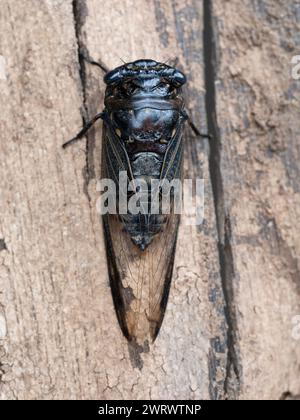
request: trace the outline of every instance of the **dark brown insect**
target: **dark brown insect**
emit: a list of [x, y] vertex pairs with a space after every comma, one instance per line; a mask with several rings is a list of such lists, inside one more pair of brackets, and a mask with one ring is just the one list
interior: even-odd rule
[[[176, 68], [151, 60], [144, 59], [123, 65], [107, 73], [104, 78], [106, 84], [105, 101], [105, 110], [86, 125], [74, 139], [64, 145], [64, 147], [83, 136], [97, 119], [103, 118], [103, 128], [102, 177], [112, 179], [115, 183], [119, 194], [119, 172], [124, 170], [129, 181], [143, 180], [150, 189], [152, 180], [169, 181], [182, 178], [183, 134], [183, 127], [187, 117], [181, 87], [186, 81], [184, 74]], [[105, 214], [103, 218], [109, 276], [114, 304], [120, 326], [126, 338], [142, 344], [148, 340], [154, 341], [159, 332], [167, 304], [172, 276], [178, 228], [180, 216], [174, 213], [174, 198], [173, 194], [170, 214], [150, 214], [151, 198], [149, 194], [148, 213]], [[193, 125], [194, 132], [199, 133]]]

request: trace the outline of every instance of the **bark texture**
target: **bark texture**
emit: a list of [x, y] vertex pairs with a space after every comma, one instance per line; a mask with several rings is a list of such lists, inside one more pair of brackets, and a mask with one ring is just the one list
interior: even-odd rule
[[[300, 349], [296, 323], [300, 314], [299, 227], [300, 206], [299, 173], [299, 100], [300, 82], [291, 78], [291, 59], [299, 46], [300, 5], [292, 0], [278, 2], [241, 0], [226, 1], [166, 0], [27, 0], [2, 0], [0, 16], [1, 159], [0, 172], [1, 209], [0, 222], [0, 399], [201, 399], [250, 398], [291, 399], [300, 393]], [[101, 122], [90, 130], [87, 139], [64, 151], [60, 145], [75, 134], [85, 120], [102, 110], [104, 87], [101, 72], [84, 61], [80, 52], [101, 61], [110, 69], [124, 62], [142, 58], [151, 58], [161, 61], [177, 58], [189, 81], [186, 90], [187, 103], [194, 122], [203, 131], [209, 130], [215, 138], [210, 142], [198, 139], [186, 130], [185, 176], [205, 179], [205, 220], [202, 226], [187, 226], [184, 219], [180, 227], [173, 280], [165, 318], [158, 339], [148, 349], [130, 346], [121, 334], [114, 310], [108, 280], [102, 228], [96, 205], [99, 194], [95, 187], [100, 176]]]

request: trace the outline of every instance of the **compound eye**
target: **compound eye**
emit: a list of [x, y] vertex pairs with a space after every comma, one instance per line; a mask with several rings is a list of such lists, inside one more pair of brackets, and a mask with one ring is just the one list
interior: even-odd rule
[[176, 70], [174, 75], [173, 77], [173, 81], [179, 86], [180, 86], [186, 83], [186, 77], [183, 73], [178, 70]]

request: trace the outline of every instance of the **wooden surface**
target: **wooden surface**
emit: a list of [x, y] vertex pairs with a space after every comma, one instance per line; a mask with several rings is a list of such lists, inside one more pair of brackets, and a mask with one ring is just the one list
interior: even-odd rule
[[[290, 398], [300, 393], [300, 345], [292, 335], [293, 317], [300, 315], [299, 236], [299, 83], [290, 78], [290, 61], [296, 51], [299, 28], [299, 10], [292, 0], [281, 2], [244, 0], [228, 2], [206, 2], [204, 17], [202, 1], [90, 0], [28, 0], [25, 7], [21, 0], [2, 0], [0, 19], [1, 154], [0, 277], [0, 394], [2, 399], [119, 399], [164, 398], [173, 399]], [[108, 280], [101, 223], [95, 207], [99, 194], [95, 187], [100, 174], [101, 123], [97, 123], [85, 140], [63, 152], [60, 145], [75, 134], [84, 119], [102, 110], [104, 87], [101, 72], [78, 59], [79, 49], [112, 68], [126, 61], [147, 57], [162, 61], [177, 57], [189, 80], [185, 95], [195, 123], [205, 132], [207, 108], [209, 129], [214, 135], [214, 142], [199, 141], [187, 130], [185, 166], [187, 176], [205, 178], [205, 222], [199, 228], [181, 224], [175, 261], [174, 277], [165, 319], [158, 339], [145, 353], [131, 348], [121, 334], [114, 311]], [[207, 41], [203, 49], [203, 27]], [[205, 103], [205, 61], [207, 97]]]
[[216, 61], [217, 72], [216, 97], [218, 143], [214, 151], [220, 151], [220, 157], [214, 165], [219, 167], [223, 190], [217, 186], [219, 220], [221, 220], [221, 241], [224, 252], [226, 292], [231, 302], [230, 315], [234, 353], [231, 373], [233, 389], [229, 393], [238, 392], [241, 398], [279, 398], [286, 393], [299, 394], [300, 384], [300, 350], [299, 341], [292, 337], [293, 321], [300, 312], [300, 231], [299, 227], [300, 209], [299, 181], [300, 141], [299, 105], [300, 95], [300, 84], [291, 77], [291, 58], [298, 53], [300, 21], [299, 2], [266, 0], [258, 2], [249, 0], [227, 2], [216, 0], [213, 5], [215, 31], [218, 35]]

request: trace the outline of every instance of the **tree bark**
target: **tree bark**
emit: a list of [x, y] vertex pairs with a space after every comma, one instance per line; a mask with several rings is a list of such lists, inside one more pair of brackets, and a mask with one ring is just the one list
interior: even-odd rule
[[300, 358], [299, 337], [294, 332], [300, 309], [300, 273], [299, 266], [300, 244], [299, 226], [300, 206], [299, 184], [300, 132], [299, 115], [300, 83], [292, 78], [292, 57], [297, 54], [297, 36], [300, 27], [299, 6], [292, 1], [277, 1], [266, 0], [258, 2], [249, 0], [227, 2], [215, 0], [210, 7], [206, 5], [206, 17], [211, 18], [211, 29], [215, 37], [206, 48], [213, 50], [207, 67], [214, 71], [215, 83], [212, 78], [208, 80], [207, 92], [211, 99], [208, 103], [209, 128], [215, 137], [211, 150], [211, 171], [220, 244], [221, 272], [228, 309], [227, 313], [229, 322], [228, 347], [230, 359], [226, 392], [229, 397], [273, 399], [299, 394], [300, 379]]

